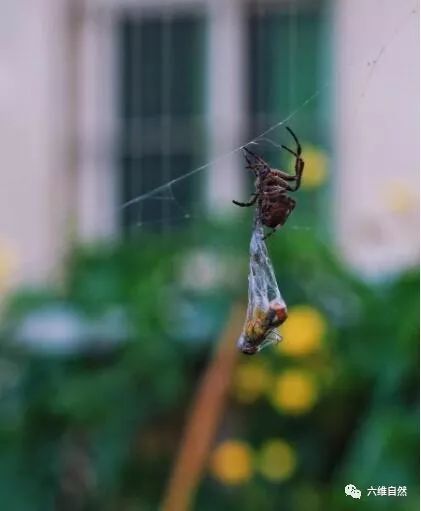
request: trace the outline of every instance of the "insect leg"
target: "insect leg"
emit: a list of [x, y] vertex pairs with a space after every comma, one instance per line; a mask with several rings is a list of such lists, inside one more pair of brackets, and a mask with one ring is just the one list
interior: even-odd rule
[[[249, 155], [255, 159], [259, 164], [267, 168], [269, 168], [268, 164], [259, 156], [251, 151], [246, 147], [243, 147], [243, 151], [245, 151]], [[246, 159], [249, 163], [249, 161], [246, 155], [245, 156]]]
[[295, 167], [295, 175], [290, 180], [295, 182], [293, 184], [288, 186], [288, 190], [293, 192], [298, 190], [300, 188], [303, 170], [304, 168], [304, 161], [299, 157], [296, 158]]
[[[272, 195], [276, 196], [278, 193], [282, 193], [284, 191], [296, 191], [296, 181], [297, 179], [295, 175], [293, 176], [286, 173], [286, 177], [283, 172], [276, 170], [277, 174], [276, 178], [274, 180], [277, 184], [272, 187], [272, 193], [265, 192], [265, 195]], [[287, 181], [293, 181], [294, 183], [290, 185]]]
[[288, 148], [284, 146], [282, 146], [283, 148], [287, 150], [293, 154], [298, 157], [301, 155], [302, 151], [301, 145], [297, 137], [293, 131], [288, 127], [286, 127], [287, 131], [290, 133], [293, 138], [295, 142], [297, 147], [296, 152], [294, 152]]
[[251, 199], [247, 202], [239, 202], [235, 200], [232, 200], [233, 203], [238, 206], [243, 207], [249, 207], [253, 205], [256, 201], [258, 197], [258, 194], [256, 193], [251, 195]]
[[263, 237], [263, 240], [265, 240], [269, 238], [269, 237], [275, 233], [278, 227], [274, 228], [268, 233]]
[[298, 140], [298, 139], [292, 130], [288, 126], [287, 128], [288, 132], [292, 135], [297, 146], [296, 151], [294, 151], [284, 145], [281, 146], [290, 153], [296, 157], [295, 166], [295, 175], [292, 180], [296, 183], [287, 189], [290, 191], [296, 191], [300, 188], [302, 175], [304, 167], [304, 162], [301, 157], [302, 151], [301, 145]]

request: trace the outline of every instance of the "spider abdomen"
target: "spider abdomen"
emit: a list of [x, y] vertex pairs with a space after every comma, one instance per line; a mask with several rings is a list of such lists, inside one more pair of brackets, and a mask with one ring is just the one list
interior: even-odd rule
[[263, 198], [261, 206], [261, 219], [264, 226], [271, 228], [275, 228], [283, 226], [295, 206], [295, 200], [284, 194], [278, 194], [274, 198], [266, 197]]

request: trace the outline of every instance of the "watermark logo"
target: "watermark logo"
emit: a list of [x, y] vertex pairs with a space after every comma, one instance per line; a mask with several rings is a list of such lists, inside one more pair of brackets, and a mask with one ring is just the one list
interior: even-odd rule
[[[378, 497], [388, 496], [391, 497], [407, 497], [408, 493], [406, 486], [379, 486], [375, 487], [371, 485], [367, 490], [367, 497], [373, 496]], [[361, 499], [362, 492], [353, 484], [347, 484], [344, 489], [346, 495], [351, 497], [354, 499]]]
[[355, 499], [360, 499], [361, 497], [361, 492], [360, 490], [356, 488], [356, 486], [352, 484], [349, 484], [345, 486], [345, 494], [348, 496], [350, 496]]

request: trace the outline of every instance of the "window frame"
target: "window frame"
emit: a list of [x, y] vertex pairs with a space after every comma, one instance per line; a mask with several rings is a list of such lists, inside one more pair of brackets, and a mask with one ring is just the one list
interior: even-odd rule
[[[155, 11], [161, 12], [166, 8], [181, 10], [202, 9], [208, 21], [207, 47], [208, 81], [205, 92], [204, 107], [206, 138], [205, 145], [208, 149], [205, 163], [209, 163], [209, 169], [204, 175], [204, 201], [210, 213], [219, 212], [237, 214], [235, 208], [230, 208], [230, 198], [241, 194], [244, 187], [240, 155], [235, 154], [219, 158], [239, 145], [242, 135], [246, 135], [245, 99], [243, 89], [243, 33], [245, 29], [242, 16], [244, 4], [237, 0], [225, 0], [219, 3], [212, 0], [86, 0], [81, 21], [81, 35], [78, 51], [79, 56], [78, 145], [77, 228], [79, 239], [118, 238], [122, 233], [120, 218], [121, 206], [119, 200], [121, 193], [117, 170], [119, 122], [118, 36], [116, 28], [122, 16], [128, 13], [134, 16], [150, 15]], [[215, 71], [216, 67], [226, 69], [225, 80], [220, 80]], [[234, 22], [237, 29], [231, 30]]]

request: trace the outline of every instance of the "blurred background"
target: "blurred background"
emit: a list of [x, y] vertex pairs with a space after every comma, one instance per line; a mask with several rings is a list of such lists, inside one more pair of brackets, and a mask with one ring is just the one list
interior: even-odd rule
[[[63, 510], [148, 511], [279, 510], [414, 510], [419, 508], [419, 14], [416, 0], [40, 0], [34, 2], [4, 0], [0, 18], [0, 412], [0, 498], [7, 511]], [[231, 199], [245, 201], [254, 187], [238, 149], [246, 141], [274, 167], [293, 170], [294, 161], [278, 145], [294, 146], [284, 126], [289, 125], [303, 143], [304, 178], [295, 209], [284, 228], [267, 241], [282, 294], [289, 307], [289, 320], [280, 328], [284, 341], [251, 358], [238, 353], [235, 346], [243, 326], [247, 301], [248, 248], [253, 212], [234, 207]], [[351, 483], [362, 491], [360, 502], [344, 494], [344, 486]]]

